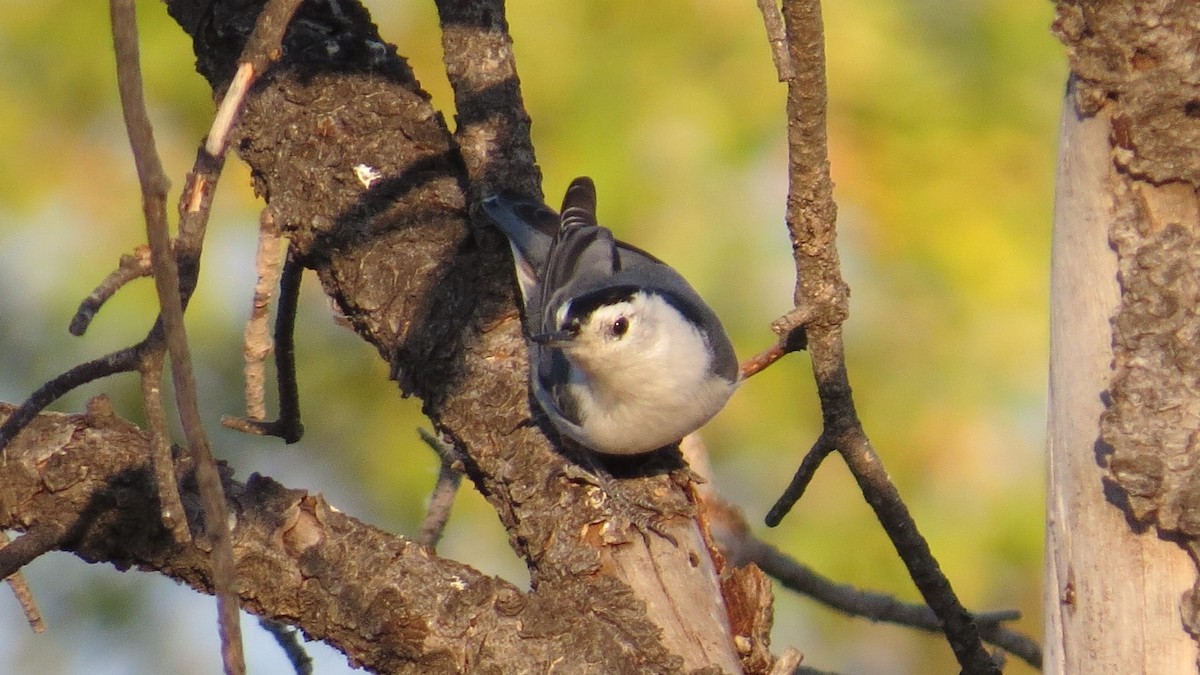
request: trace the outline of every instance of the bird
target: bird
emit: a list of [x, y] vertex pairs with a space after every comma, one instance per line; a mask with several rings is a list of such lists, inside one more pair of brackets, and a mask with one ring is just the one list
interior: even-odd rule
[[739, 384], [738, 363], [732, 344], [718, 316], [677, 271], [649, 253], [618, 240], [596, 220], [596, 186], [590, 178], [580, 176], [569, 184], [559, 214], [538, 200], [505, 191], [482, 199], [482, 210], [508, 239], [524, 307], [526, 335], [530, 357], [530, 386], [535, 399], [556, 430], [582, 446], [600, 455], [635, 456], [676, 445], [683, 437], [704, 425], [723, 408]]

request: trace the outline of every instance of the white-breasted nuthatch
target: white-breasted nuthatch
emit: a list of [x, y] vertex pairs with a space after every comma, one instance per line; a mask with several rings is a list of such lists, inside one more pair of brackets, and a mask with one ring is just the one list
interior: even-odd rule
[[596, 190], [590, 178], [577, 178], [566, 191], [560, 216], [539, 201], [503, 194], [483, 199], [483, 210], [509, 239], [525, 308], [526, 331], [530, 342], [531, 386], [536, 399], [557, 430], [589, 449], [603, 454], [630, 455], [652, 451], [675, 443], [707, 422], [724, 406], [738, 384], [738, 362], [721, 321], [680, 274], [650, 254], [615, 239], [610, 231], [596, 223]]

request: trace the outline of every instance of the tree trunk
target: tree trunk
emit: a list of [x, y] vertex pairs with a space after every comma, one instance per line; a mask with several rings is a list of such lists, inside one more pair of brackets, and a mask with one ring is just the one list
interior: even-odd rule
[[1200, 24], [1198, 3], [1066, 0], [1059, 3], [1055, 30], [1068, 47], [1072, 73], [1063, 117], [1053, 251], [1046, 609], [1046, 671], [1053, 673], [1173, 673], [1196, 672], [1198, 632], [1194, 558], [1200, 547], [1200, 207], [1196, 187], [1200, 182], [1200, 80], [1195, 67], [1196, 25]]
[[1108, 246], [1108, 225], [1112, 218], [1110, 183], [1115, 180], [1109, 143], [1110, 123], [1106, 113], [1081, 119], [1071, 91], [1064, 101], [1052, 247], [1048, 509], [1045, 595], [1046, 627], [1044, 670], [1048, 673], [1185, 673], [1195, 664], [1196, 646], [1181, 628], [1178, 605], [1181, 591], [1191, 585], [1194, 571], [1186, 553], [1176, 544], [1157, 537], [1153, 532], [1137, 533], [1130, 528], [1124, 513], [1108, 500], [1104, 470], [1099, 461], [1100, 423], [1113, 360], [1110, 322], [1119, 302], [1116, 253]]

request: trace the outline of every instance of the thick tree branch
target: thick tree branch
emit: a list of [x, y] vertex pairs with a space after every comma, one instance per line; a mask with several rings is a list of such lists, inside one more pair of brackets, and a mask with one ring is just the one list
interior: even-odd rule
[[[300, 625], [311, 639], [325, 640], [370, 671], [396, 673], [463, 672], [540, 672], [563, 667], [563, 654], [570, 654], [580, 673], [599, 663], [604, 672], [674, 671], [678, 668], [652, 662], [653, 655], [623, 650], [597, 655], [588, 648], [597, 635], [615, 636], [612, 613], [629, 591], [609, 581], [592, 588], [585, 605], [565, 615], [543, 593], [523, 593], [508, 583], [482, 574], [462, 564], [432, 556], [424, 546], [384, 532], [331, 508], [322, 498], [254, 474], [243, 484], [226, 477], [224, 484], [230, 512], [240, 604], [245, 610], [273, 620]], [[208, 554], [200, 541], [177, 542], [157, 517], [155, 483], [147, 433], [112, 415], [110, 406], [96, 404], [87, 415], [41, 414], [13, 444], [0, 467], [0, 529], [46, 528], [58, 547], [86, 560], [158, 572], [206, 593], [212, 593], [212, 572]], [[193, 521], [198, 516], [199, 500], [193, 473], [183, 466], [183, 500]], [[0, 549], [0, 569], [21, 557]], [[14, 407], [0, 403], [0, 420], [12, 413]], [[637, 615], [624, 615], [625, 620], [641, 625]]]
[[[299, 260], [313, 268], [349, 323], [388, 359], [403, 390], [421, 397], [437, 430], [463, 449], [466, 473], [494, 505], [537, 584], [531, 599], [545, 616], [555, 616], [553, 632], [574, 634], [581, 667], [605, 672], [674, 670], [683, 664], [672, 624], [655, 624], [646, 608], [720, 603], [713, 566], [690, 518], [674, 517], [669, 526], [687, 532], [685, 545], [667, 550], [630, 544], [636, 537], [613, 523], [613, 504], [581, 470], [555, 450], [531, 421], [523, 339], [512, 295], [512, 268], [501, 238], [489, 228], [468, 229], [465, 189], [471, 184], [466, 167], [487, 165], [457, 148], [407, 66], [379, 38], [364, 10], [354, 2], [303, 4], [285, 42], [284, 56], [269, 79], [251, 91], [230, 142], [251, 166], [259, 193], [266, 197], [280, 227], [291, 238]], [[199, 69], [219, 92], [236, 72], [235, 57], [255, 15], [253, 5], [169, 1], [169, 10], [195, 38]], [[667, 474], [679, 461], [669, 455], [632, 473], [622, 484], [647, 494], [668, 513], [690, 513], [691, 499]], [[502, 14], [489, 12], [490, 3], [460, 3], [443, 14], [443, 24], [472, 34], [476, 45], [488, 45], [503, 25]], [[690, 663], [739, 668], [726, 634], [724, 643], [693, 640], [686, 650]], [[481, 73], [495, 67], [495, 54], [469, 49], [469, 68]], [[682, 617], [721, 624], [722, 610]], [[653, 562], [665, 556], [684, 564], [662, 564], [658, 572]], [[353, 177], [367, 171], [379, 178], [365, 182]], [[497, 185], [515, 180], [497, 173]], [[469, 107], [459, 103], [460, 123]], [[490, 146], [476, 146], [499, 158]]]
[[[618, 504], [634, 502], [652, 504], [669, 517], [663, 524], [651, 527], [674, 545], [665, 546], [659, 537], [618, 538], [609, 542], [603, 528], [593, 537], [561, 530], [554, 535], [559, 541], [576, 543], [576, 551], [530, 548], [540, 589], [553, 593], [582, 550], [594, 549], [601, 564], [601, 572], [631, 589], [633, 598], [652, 608], [689, 607], [689, 612], [650, 611], [646, 616], [661, 633], [661, 644], [670, 652], [682, 656], [684, 668], [718, 667], [724, 671], [737, 671], [740, 664], [730, 637], [729, 611], [723, 603], [717, 579], [718, 567], [709, 555], [707, 542], [693, 517], [693, 499], [687, 471], [673, 472], [671, 464], [655, 469], [655, 459], [639, 460], [630, 468], [641, 478], [625, 480], [614, 486], [621, 495], [596, 479], [570, 480], [571, 474], [580, 475], [577, 468], [566, 465], [563, 457], [553, 453], [545, 437], [527, 436], [519, 447], [521, 453], [546, 459], [534, 471], [551, 471], [547, 478], [559, 483], [558, 475], [569, 480], [560, 490], [545, 495], [559, 500], [568, 495], [581, 506], [592, 500], [585, 495], [598, 488], [603, 506], [592, 518], [604, 522], [620, 519]], [[530, 120], [524, 108], [502, 0], [437, 0], [443, 35], [443, 57], [458, 113], [455, 136], [470, 182], [468, 193], [472, 200], [502, 188], [539, 196], [542, 192], [530, 135]], [[508, 503], [527, 502], [493, 479], [509, 460], [502, 455], [478, 455], [484, 494], [508, 493]], [[494, 275], [503, 280], [500, 287], [511, 293], [513, 278], [507, 245], [491, 246], [486, 264], [499, 266]], [[496, 333], [505, 340], [518, 326], [509, 323]], [[538, 511], [553, 512], [556, 507], [549, 502], [532, 504]], [[485, 224], [487, 241], [499, 243], [502, 239]], [[519, 514], [510, 531], [520, 531], [525, 514]], [[504, 295], [505, 313], [512, 313], [510, 294]], [[530, 532], [536, 545], [546, 530]], [[582, 458], [589, 472], [598, 462]], [[519, 374], [528, 372], [521, 357]], [[528, 391], [523, 377], [518, 391]]]
[[[256, 614], [292, 624], [301, 619], [309, 637], [328, 641], [365, 666], [378, 672], [423, 672], [503, 667], [490, 659], [512, 657], [499, 647], [519, 640], [526, 602], [516, 588], [459, 564], [430, 556], [421, 546], [364, 524], [329, 507], [321, 497], [286, 488], [266, 478], [253, 476], [244, 484], [226, 480], [241, 606]], [[52, 539], [84, 560], [157, 571], [205, 593], [212, 593], [212, 572], [208, 553], [199, 541], [177, 543], [157, 518], [155, 482], [147, 434], [113, 415], [107, 406], [95, 406], [92, 415], [41, 414], [13, 444], [0, 468], [0, 528], [59, 532]], [[193, 474], [183, 477], [183, 500], [195, 520], [200, 501]], [[526, 647], [551, 662], [535, 639]], [[0, 550], [0, 568], [9, 559], [12, 546]], [[568, 649], [545, 638], [544, 649]], [[12, 413], [13, 407], [0, 404], [0, 419]]]

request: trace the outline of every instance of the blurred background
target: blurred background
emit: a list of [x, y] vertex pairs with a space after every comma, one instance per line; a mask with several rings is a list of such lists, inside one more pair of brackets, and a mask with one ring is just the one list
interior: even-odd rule
[[[852, 0], [825, 6], [830, 96], [830, 139], [843, 268], [853, 293], [846, 333], [850, 376], [866, 428], [961, 598], [971, 609], [1020, 609], [1018, 628], [1041, 640], [1040, 599], [1049, 237], [1057, 118], [1066, 70], [1061, 48], [1050, 35], [1051, 2]], [[680, 268], [723, 317], [743, 359], [771, 344], [770, 322], [790, 308], [794, 274], [783, 220], [786, 189], [785, 87], [776, 81], [760, 16], [749, 0], [513, 2], [508, 15], [548, 201], [555, 205], [572, 177], [590, 174], [598, 184], [602, 223]], [[0, 401], [17, 402], [57, 372], [141, 338], [154, 313], [150, 281], [135, 282], [103, 309], [86, 338], [72, 338], [65, 329], [77, 303], [144, 237], [137, 186], [118, 108], [105, 3], [0, 0], [0, 331]], [[244, 478], [255, 471], [324, 495], [334, 506], [395, 533], [414, 534], [437, 472], [433, 454], [418, 440], [419, 402], [401, 399], [374, 350], [336, 323], [313, 278], [306, 283], [296, 339], [307, 437], [295, 447], [222, 430], [219, 415], [242, 412], [240, 339], [251, 298], [257, 208], [245, 167], [231, 160], [218, 190], [200, 284], [187, 318], [214, 449]], [[0, 589], [0, 660], [11, 673], [214, 673], [220, 670], [213, 601], [153, 574], [114, 571], [57, 552], [25, 569], [50, 631], [34, 637], [7, 589]], [[750, 381], [705, 431], [718, 489], [758, 524], [820, 430], [808, 356], [797, 353]], [[782, 526], [758, 534], [839, 582], [917, 600], [914, 587], [842, 463], [834, 456]], [[949, 649], [940, 638], [842, 616], [777, 588], [773, 645], [803, 650], [806, 665], [851, 674], [956, 673]], [[194, 71], [190, 41], [167, 16], [161, 2], [138, 2], [147, 93], [174, 200], [214, 110], [206, 84]], [[436, 13], [430, 2], [370, 2], [382, 33], [409, 61], [452, 125], [453, 103], [442, 69]], [[490, 508], [465, 485], [440, 552], [521, 584], [528, 580]], [[75, 392], [53, 408], [76, 412], [90, 395], [107, 391], [124, 417], [140, 422], [136, 378], [124, 375]], [[250, 673], [287, 672], [281, 652], [251, 620], [245, 622]], [[309, 644], [319, 674], [350, 672], [343, 656], [323, 645]], [[1034, 672], [1013, 660], [1008, 673]]]

